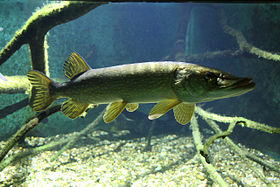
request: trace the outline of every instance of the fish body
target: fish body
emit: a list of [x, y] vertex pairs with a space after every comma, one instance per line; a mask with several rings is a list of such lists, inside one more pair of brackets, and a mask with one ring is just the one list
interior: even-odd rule
[[97, 105], [102, 104], [109, 104], [103, 117], [105, 122], [112, 122], [125, 108], [131, 112], [135, 111], [138, 107], [138, 103], [157, 103], [151, 111], [148, 118], [152, 120], [158, 118], [168, 111], [173, 109], [176, 121], [182, 124], [187, 124], [190, 120], [194, 112], [195, 103], [205, 102], [223, 98], [237, 96], [245, 93], [253, 89], [255, 85], [250, 78], [240, 78], [219, 70], [194, 64], [181, 62], [152, 62], [129, 64], [95, 69], [91, 69], [81, 57], [76, 53], [72, 53], [64, 65], [64, 73], [71, 81], [63, 83], [56, 83], [40, 72], [34, 70], [28, 71], [28, 78], [32, 85], [32, 90], [30, 100], [30, 104], [35, 111], [41, 111], [47, 108], [55, 100], [59, 98], [71, 98], [62, 105], [62, 112], [67, 116], [73, 119], [83, 114], [91, 104]]
[[152, 103], [167, 99], [173, 99], [177, 98], [176, 94], [172, 88], [174, 77], [173, 75], [175, 70], [182, 63], [156, 62], [149, 62], [147, 63], [141, 63], [115, 66], [111, 67], [95, 69], [91, 69], [69, 82], [56, 87], [55, 94], [59, 97], [63, 97], [72, 98], [80, 102], [98, 104], [107, 104], [113, 102], [122, 100], [131, 103]]

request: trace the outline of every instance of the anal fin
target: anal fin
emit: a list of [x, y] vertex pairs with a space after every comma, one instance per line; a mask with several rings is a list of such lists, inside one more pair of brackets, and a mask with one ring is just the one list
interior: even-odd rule
[[69, 99], [63, 103], [62, 108], [62, 113], [68, 117], [72, 119], [74, 119], [82, 115], [87, 109], [89, 105], [90, 104], [77, 102], [71, 99]]
[[194, 113], [195, 108], [195, 104], [189, 103], [181, 103], [179, 104], [173, 108], [174, 115], [177, 122], [183, 125], [186, 125], [191, 120]]
[[182, 102], [183, 101], [180, 101], [176, 99], [167, 99], [162, 101], [161, 101], [154, 106], [151, 110], [148, 117], [151, 121], [152, 120], [156, 119], [160, 117], [166, 113], [174, 107]]
[[104, 113], [103, 119], [105, 123], [109, 123], [113, 121], [119, 116], [126, 106], [127, 104], [127, 102], [121, 101], [117, 102], [114, 102], [109, 104], [106, 108], [105, 115]]

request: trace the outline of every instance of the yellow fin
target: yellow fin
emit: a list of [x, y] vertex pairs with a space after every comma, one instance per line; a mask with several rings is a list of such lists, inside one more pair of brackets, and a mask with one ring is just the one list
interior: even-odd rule
[[195, 108], [195, 104], [183, 103], [181, 103], [179, 104], [173, 108], [174, 115], [177, 122], [183, 125], [186, 125], [191, 119], [194, 113]]
[[84, 103], [82, 103], [71, 100], [73, 99], [69, 99], [63, 103], [62, 108], [62, 113], [68, 117], [72, 119], [74, 119], [82, 115], [87, 109], [89, 105], [90, 104]]
[[129, 112], [133, 112], [138, 109], [139, 105], [138, 103], [128, 103], [126, 106], [126, 110]]
[[45, 109], [49, 106], [54, 102], [56, 98], [51, 96], [50, 93], [50, 89], [55, 87], [54, 82], [41, 72], [34, 70], [30, 70], [27, 74], [28, 79], [30, 82], [32, 86], [31, 94], [29, 103], [33, 109], [33, 110], [37, 112], [41, 111]]
[[103, 119], [105, 123], [109, 123], [116, 119], [121, 113], [123, 111], [127, 104], [126, 102], [121, 101], [119, 102], [114, 102], [109, 104], [106, 108], [105, 115], [104, 113]]
[[177, 105], [181, 103], [182, 102], [176, 99], [167, 99], [162, 101], [161, 101], [158, 103], [152, 108], [148, 117], [148, 119], [152, 120], [156, 119], [160, 117], [166, 113], [170, 110]]
[[68, 57], [67, 61], [64, 64], [63, 70], [66, 77], [69, 77], [67, 78], [72, 79], [78, 75], [85, 72], [90, 69], [91, 69], [87, 63], [85, 62], [81, 56], [74, 52]]

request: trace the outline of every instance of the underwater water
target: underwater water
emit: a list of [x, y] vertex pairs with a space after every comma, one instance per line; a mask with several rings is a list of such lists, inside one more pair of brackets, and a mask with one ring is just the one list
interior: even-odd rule
[[[280, 56], [279, 52], [280, 44], [278, 37], [280, 30], [280, 4], [266, 3], [243, 4], [239, 3], [151, 3], [131, 2], [113, 3], [19, 0], [15, 1], [1, 0], [0, 5], [0, 175], [0, 185], [47, 186], [91, 186], [99, 184], [107, 186], [153, 186], [208, 185], [253, 186], [280, 185], [280, 115]], [[175, 62], [182, 62], [196, 64], [193, 69], [184, 64], [182, 72]], [[240, 77], [250, 77], [256, 86], [248, 79], [237, 79], [224, 72]], [[227, 131], [231, 125], [235, 125], [231, 132]], [[87, 104], [100, 104], [95, 108]], [[117, 65], [128, 65], [113, 69]], [[164, 65], [157, 62], [169, 61]], [[66, 98], [74, 98], [69, 103]], [[142, 63], [136, 66], [130, 64]]]

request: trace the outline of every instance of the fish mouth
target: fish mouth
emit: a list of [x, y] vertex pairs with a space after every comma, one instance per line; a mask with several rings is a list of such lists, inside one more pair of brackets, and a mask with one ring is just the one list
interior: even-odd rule
[[238, 78], [234, 80], [229, 81], [233, 84], [228, 85], [228, 86], [224, 89], [228, 91], [226, 92], [232, 93], [226, 96], [229, 97], [239, 96], [248, 92], [254, 89], [255, 85], [255, 84], [251, 78]]
[[247, 91], [254, 89], [255, 85], [255, 84], [251, 78], [238, 78], [240, 79], [236, 80], [236, 82], [227, 88], [234, 89], [236, 89], [240, 90], [238, 89], [245, 90], [249, 90]]

